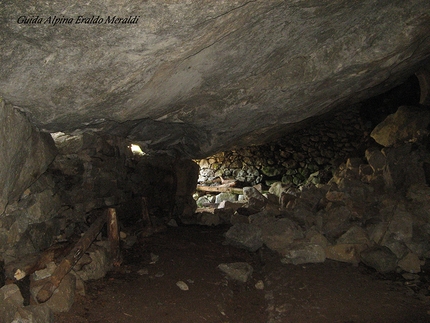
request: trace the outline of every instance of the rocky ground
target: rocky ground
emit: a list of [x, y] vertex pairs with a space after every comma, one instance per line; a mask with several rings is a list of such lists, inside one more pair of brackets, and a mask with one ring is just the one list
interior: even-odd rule
[[[170, 227], [164, 231], [142, 239], [130, 249], [124, 249], [124, 261], [121, 267], [109, 273], [105, 278], [87, 283], [86, 296], [78, 297], [69, 313], [56, 314], [55, 322], [59, 323], [170, 322], [272, 322], [301, 322], [312, 323], [337, 322], [408, 323], [430, 322], [430, 302], [429, 298], [430, 266], [426, 264], [415, 281], [406, 281], [402, 276], [393, 273], [383, 275], [362, 264], [355, 266], [343, 262], [327, 261], [323, 263], [297, 265], [281, 263], [279, 255], [266, 248], [251, 252], [225, 244], [224, 234], [228, 228], [221, 226], [213, 228], [198, 226]], [[228, 277], [217, 267], [222, 263], [230, 263], [245, 262], [253, 267], [252, 275], [245, 284]], [[178, 286], [179, 281], [186, 283]]]

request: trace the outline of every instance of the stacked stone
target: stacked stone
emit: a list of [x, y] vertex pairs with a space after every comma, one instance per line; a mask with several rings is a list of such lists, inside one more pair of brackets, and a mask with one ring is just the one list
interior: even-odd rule
[[332, 119], [324, 121], [291, 134], [281, 140], [268, 144], [243, 148], [234, 151], [224, 152], [206, 159], [198, 160], [201, 170], [200, 182], [205, 182], [217, 176], [229, 177], [252, 185], [263, 183], [268, 186], [272, 183], [280, 180], [284, 183], [291, 183], [298, 186], [306, 182], [311, 174], [314, 174], [313, 179], [314, 183], [327, 181], [330, 177], [332, 171], [340, 161], [358, 154], [363, 142], [365, 129], [362, 125], [358, 108], [353, 108], [345, 112], [337, 113]]
[[401, 107], [395, 114], [391, 115], [373, 130], [371, 135], [379, 145], [366, 150], [364, 158], [350, 158], [337, 169], [333, 177], [327, 184], [316, 187], [311, 185], [305, 186], [298, 190], [281, 183], [273, 184], [269, 191], [281, 200], [281, 208], [270, 207], [270, 196], [268, 195], [266, 205], [250, 215], [243, 212], [243, 206], [236, 211], [230, 210], [232, 227], [225, 235], [232, 244], [251, 250], [256, 250], [264, 245], [281, 254], [283, 262], [297, 264], [312, 262], [322, 262], [329, 259], [356, 264], [362, 262], [382, 273], [397, 271], [404, 273], [408, 277], [417, 278], [413, 274], [420, 272], [425, 259], [430, 258], [430, 187], [430, 153], [428, 149], [428, 126], [430, 122], [430, 111], [411, 107]]
[[57, 187], [62, 193], [63, 204], [73, 206], [75, 220], [79, 218], [79, 214], [85, 214], [93, 209], [105, 207], [121, 203], [126, 199], [125, 192], [127, 172], [126, 163], [127, 156], [132, 153], [127, 149], [127, 145], [124, 140], [117, 137], [109, 136], [101, 136], [89, 133], [74, 136], [61, 133], [57, 133], [53, 135], [59, 153], [49, 170], [55, 179]]

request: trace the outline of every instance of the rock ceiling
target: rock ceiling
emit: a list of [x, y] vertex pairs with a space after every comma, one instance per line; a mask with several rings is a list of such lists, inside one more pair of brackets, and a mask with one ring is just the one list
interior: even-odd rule
[[391, 1], [369, 0], [354, 2], [350, 1], [280, 0], [259, 1], [179, 0], [130, 1], [102, 0], [75, 3], [68, 1], [15, 1], [2, 1], [0, 92], [0, 96], [26, 114], [31, 121], [44, 131], [55, 132], [104, 131], [122, 136], [139, 143], [148, 151], [172, 151], [194, 158], [243, 145], [263, 142], [286, 133], [303, 120], [378, 94], [396, 85], [415, 72], [430, 60], [430, 4], [429, 0]]

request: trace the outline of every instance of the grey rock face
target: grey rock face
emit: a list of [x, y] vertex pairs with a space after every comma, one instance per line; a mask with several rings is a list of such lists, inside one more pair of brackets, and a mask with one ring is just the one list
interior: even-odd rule
[[24, 190], [37, 180], [40, 175], [45, 171], [56, 155], [56, 149], [52, 138], [47, 134], [38, 132], [36, 128], [28, 121], [24, 115], [20, 113], [11, 106], [0, 101], [0, 146], [2, 153], [0, 160], [0, 214], [2, 214], [7, 204], [17, 200]]
[[[41, 128], [51, 132], [81, 129], [101, 129], [139, 142], [144, 150], [170, 150], [193, 157], [201, 157], [237, 146], [266, 141], [292, 129], [292, 125], [342, 104], [347, 104], [375, 95], [397, 84], [417, 70], [419, 64], [428, 58], [430, 46], [429, 1], [415, 0], [409, 3], [406, 11], [402, 2], [368, 0], [353, 4], [349, 1], [330, 2], [298, 1], [292, 3], [279, 0], [261, 1], [199, 1], [175, 2], [134, 0], [123, 3], [98, 0], [70, 6], [65, 0], [50, 2], [37, 0], [30, 6], [23, 1], [8, 0], [2, 3], [1, 53], [0, 96], [26, 113], [31, 120]], [[138, 17], [138, 23], [113, 25], [106, 22], [113, 17]], [[104, 19], [102, 24], [77, 23], [79, 15]], [[72, 23], [52, 25], [52, 15], [72, 19]], [[17, 20], [21, 15], [41, 23], [23, 23]]]

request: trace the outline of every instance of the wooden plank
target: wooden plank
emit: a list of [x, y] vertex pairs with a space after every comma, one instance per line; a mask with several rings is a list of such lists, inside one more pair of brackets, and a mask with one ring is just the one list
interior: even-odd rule
[[226, 186], [209, 186], [197, 185], [197, 191], [210, 192], [229, 192], [231, 193], [243, 195], [243, 189], [239, 188], [230, 187]]

